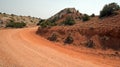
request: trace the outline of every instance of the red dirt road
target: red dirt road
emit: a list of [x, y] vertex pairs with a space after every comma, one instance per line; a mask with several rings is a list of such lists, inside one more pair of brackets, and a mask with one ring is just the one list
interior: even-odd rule
[[[53, 45], [54, 48], [54, 46], [53, 43], [50, 42], [39, 36], [35, 34], [35, 32], [37, 29], [37, 27], [33, 28], [28, 28], [18, 29], [14, 29], [0, 30], [0, 67], [111, 67], [111, 66], [99, 64], [99, 65], [95, 63], [86, 60], [75, 57], [69, 56], [68, 54], [62, 53], [64, 51], [59, 51], [55, 49], [50, 47], [51, 46]], [[47, 46], [48, 44], [49, 46]]]

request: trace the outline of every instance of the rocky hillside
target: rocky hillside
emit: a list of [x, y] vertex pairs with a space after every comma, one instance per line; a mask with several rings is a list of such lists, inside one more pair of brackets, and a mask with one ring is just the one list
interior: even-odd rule
[[38, 23], [40, 19], [35, 17], [27, 16], [20, 16], [12, 14], [11, 15], [9, 14], [4, 13], [0, 13], [0, 27], [6, 27], [6, 24], [11, 22], [12, 21], [16, 23], [22, 23], [23, 22], [27, 24], [26, 26], [29, 27], [30, 26], [34, 26]]
[[[90, 48], [105, 49], [109, 49], [120, 50], [120, 34], [119, 36], [120, 32], [120, 10], [118, 10], [117, 12], [116, 10], [116, 15], [112, 15], [107, 17], [102, 18], [96, 17], [91, 17], [91, 19], [89, 21], [83, 22], [80, 20], [75, 24], [71, 26], [56, 26], [43, 28], [39, 27], [37, 33], [42, 36], [51, 41], [59, 42], [65, 44], [69, 44], [77, 46], [84, 46]], [[59, 17], [60, 17], [60, 14], [64, 14], [64, 18], [65, 17], [65, 13], [67, 13], [67, 12], [64, 12], [64, 10], [52, 17], [50, 18]], [[74, 11], [74, 9], [70, 11], [74, 12], [73, 13], [72, 16], [72, 17], [76, 17], [76, 16], [79, 17], [77, 16], [81, 17], [79, 16], [83, 14], [80, 14], [76, 15], [77, 11]], [[72, 15], [70, 14], [69, 13], [66, 15]], [[75, 16], [74, 16], [73, 16], [74, 14], [75, 12]], [[61, 20], [63, 19], [59, 19], [57, 20]], [[65, 10], [67, 11], [67, 9]], [[64, 13], [61, 13], [62, 12]]]
[[62, 21], [63, 22], [66, 18], [70, 18], [69, 17], [76, 21], [76, 22], [81, 20], [82, 15], [83, 14], [79, 13], [79, 11], [74, 8], [66, 8], [62, 10], [53, 16], [48, 19], [47, 20], [53, 23], [57, 23], [55, 24], [60, 25]]

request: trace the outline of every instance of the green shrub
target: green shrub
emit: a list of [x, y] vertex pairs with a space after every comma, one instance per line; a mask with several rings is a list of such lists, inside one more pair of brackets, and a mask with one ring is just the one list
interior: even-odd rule
[[48, 21], [43, 21], [45, 22], [41, 22], [40, 25], [42, 28], [48, 27], [51, 26], [55, 26], [57, 24], [53, 23], [52, 23]]
[[115, 11], [116, 11], [120, 9], [119, 5], [116, 4], [118, 3], [111, 3], [109, 4], [104, 6], [102, 10], [100, 12], [100, 17], [99, 15], [100, 18], [104, 17], [109, 16], [115, 13]]
[[14, 23], [14, 27], [17, 28], [22, 28], [26, 26], [27, 25], [23, 22], [19, 23]]
[[11, 14], [11, 16], [16, 16], [13, 14]]
[[29, 21], [32, 22], [33, 22], [33, 20]]
[[54, 32], [49, 38], [48, 36], [48, 40], [53, 41], [57, 41], [57, 36]]
[[57, 25], [53, 22], [50, 22], [48, 21], [46, 22], [48, 26], [54, 26]]
[[4, 15], [2, 16], [7, 17], [7, 14], [5, 13], [2, 14]]
[[14, 27], [14, 22], [10, 22], [6, 24], [6, 27]]
[[61, 19], [59, 17], [55, 17], [52, 19], [48, 21], [54, 23], [59, 19]]
[[41, 20], [36, 24], [39, 25], [46, 20], [41, 19], [43, 20]]
[[74, 25], [75, 23], [74, 19], [72, 17], [68, 17], [65, 19], [66, 20], [62, 22], [62, 24], [67, 25]]
[[22, 28], [26, 26], [26, 23], [22, 22], [20, 23], [16, 23], [12, 21], [8, 23], [7, 22], [6, 27], [7, 27], [20, 28]]
[[95, 14], [92, 14], [91, 17], [95, 17]]
[[85, 21], [91, 20], [90, 19], [89, 15], [85, 14], [82, 16], [82, 20]]
[[93, 41], [94, 40], [88, 40], [86, 44], [86, 47], [91, 48], [93, 48], [95, 45]]
[[73, 43], [74, 40], [73, 39], [70, 35], [65, 39], [64, 43], [68, 43], [69, 44]]
[[47, 27], [47, 23], [46, 22], [42, 22], [41, 24], [40, 22], [40, 26], [43, 28]]
[[67, 8], [67, 13], [72, 13], [69, 8], [68, 10]]
[[6, 15], [6, 13], [2, 13], [5, 15]]

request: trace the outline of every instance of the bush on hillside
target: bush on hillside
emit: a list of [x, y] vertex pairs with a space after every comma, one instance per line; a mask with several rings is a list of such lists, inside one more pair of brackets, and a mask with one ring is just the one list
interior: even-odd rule
[[42, 28], [53, 26], [57, 25], [54, 23], [52, 23], [48, 21], [43, 21], [45, 22], [41, 22], [40, 25]]
[[45, 22], [41, 22], [43, 23], [40, 23], [41, 28], [43, 28], [47, 27], [47, 23]]
[[16, 16], [13, 14], [11, 14], [11, 16]]
[[92, 14], [91, 17], [95, 17], [95, 14]]
[[36, 24], [39, 25], [46, 20], [41, 20]]
[[69, 8], [67, 11], [67, 13], [72, 13]]
[[26, 26], [26, 23], [22, 22], [20, 23], [15, 23], [14, 26], [16, 28], [22, 28]]
[[93, 41], [94, 40], [88, 40], [86, 44], [86, 47], [91, 48], [93, 48], [95, 45]]
[[74, 40], [73, 39], [70, 35], [65, 39], [64, 43], [70, 44], [73, 43]]
[[100, 17], [99, 15], [100, 18], [112, 15], [113, 14], [115, 14], [115, 11], [119, 10], [120, 8], [118, 4], [116, 3], [111, 3], [109, 4], [104, 6], [102, 10], [100, 12]]
[[55, 17], [52, 19], [48, 21], [54, 23], [59, 19], [61, 19], [59, 17]]
[[16, 22], [16, 23], [12, 21], [8, 23], [7, 22], [6, 27], [7, 27], [20, 28], [22, 28], [26, 26], [26, 23], [23, 22], [19, 23]]
[[6, 27], [14, 27], [14, 22], [10, 22], [6, 24]]
[[62, 24], [67, 25], [74, 25], [75, 23], [74, 19], [72, 17], [68, 17], [65, 19], [66, 20], [62, 22]]
[[48, 22], [46, 22], [48, 26], [55, 26], [56, 24], [57, 23], [46, 21]]
[[29, 21], [33, 23], [35, 21], [31, 20]]
[[91, 20], [90, 19], [89, 15], [85, 14], [82, 16], [82, 20], [85, 21]]
[[57, 41], [57, 36], [54, 32], [49, 38], [48, 36], [48, 40], [53, 41]]
[[6, 15], [6, 13], [2, 13], [5, 15]]

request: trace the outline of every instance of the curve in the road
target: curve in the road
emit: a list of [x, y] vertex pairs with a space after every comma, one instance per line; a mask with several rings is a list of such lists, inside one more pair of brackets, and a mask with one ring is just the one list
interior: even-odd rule
[[52, 47], [52, 43], [42, 38], [35, 34], [36, 29], [37, 31], [36, 27], [34, 28], [30, 28], [18, 29], [14, 29], [0, 30], [0, 67], [101, 67], [101, 66], [86, 60], [76, 58], [60, 52], [50, 47], [46, 46], [43, 45], [51, 45]]

